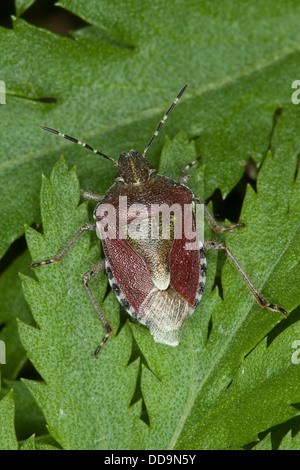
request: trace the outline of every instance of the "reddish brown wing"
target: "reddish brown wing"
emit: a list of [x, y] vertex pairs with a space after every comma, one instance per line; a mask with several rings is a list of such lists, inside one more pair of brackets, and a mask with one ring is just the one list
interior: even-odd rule
[[[192, 307], [195, 303], [198, 288], [201, 268], [200, 254], [199, 249], [189, 250], [186, 249], [186, 244], [198, 242], [198, 233], [193, 240], [188, 240], [184, 235], [184, 231], [182, 228], [182, 238], [174, 240], [170, 254], [170, 265], [171, 283], [176, 291], [189, 302]], [[196, 225], [193, 217], [193, 224], [192, 228], [194, 232]]]
[[152, 281], [145, 262], [140, 256], [125, 239], [107, 239], [102, 241], [106, 258], [111, 269], [115, 280], [122, 293], [136, 313], [139, 313], [140, 306], [149, 294], [155, 287]]

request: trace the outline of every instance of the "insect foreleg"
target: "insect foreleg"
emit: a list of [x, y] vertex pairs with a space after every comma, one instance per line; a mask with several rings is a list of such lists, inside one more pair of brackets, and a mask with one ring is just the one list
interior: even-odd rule
[[198, 157], [186, 165], [182, 168], [181, 169], [182, 172], [184, 176], [180, 179], [180, 181], [181, 183], [186, 184], [188, 181], [191, 175], [188, 172], [193, 166], [197, 164], [197, 162], [201, 159], [201, 155], [198, 156]]
[[86, 231], [96, 231], [96, 224], [94, 224], [88, 223], [80, 228], [78, 231], [67, 244], [54, 258], [31, 264], [31, 268], [36, 268], [43, 265], [47, 265], [55, 263], [58, 264], [62, 259], [68, 252], [72, 246], [82, 233]]

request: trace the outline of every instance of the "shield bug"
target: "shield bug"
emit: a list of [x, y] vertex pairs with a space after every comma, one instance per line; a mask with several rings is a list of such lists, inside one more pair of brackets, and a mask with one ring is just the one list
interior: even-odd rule
[[[60, 262], [77, 239], [84, 231], [95, 231], [101, 239], [106, 259], [100, 261], [82, 277], [83, 285], [95, 308], [105, 329], [105, 335], [93, 354], [97, 356], [102, 347], [112, 333], [111, 326], [89, 287], [89, 281], [101, 271], [106, 269], [110, 285], [120, 303], [131, 316], [149, 328], [155, 341], [174, 346], [178, 345], [180, 328], [185, 320], [193, 313], [200, 301], [204, 289], [207, 265], [205, 254], [206, 249], [224, 251], [238, 270], [259, 305], [281, 313], [287, 317], [287, 312], [282, 308], [267, 301], [254, 286], [230, 250], [220, 242], [210, 241], [200, 242], [196, 229], [194, 203], [205, 204], [186, 185], [188, 178], [188, 170], [198, 162], [200, 156], [184, 168], [186, 174], [178, 182], [160, 174], [154, 175], [155, 169], [149, 165], [146, 155], [175, 106], [187, 87], [187, 83], [180, 91], [172, 104], [167, 110], [142, 154], [135, 150], [121, 153], [117, 161], [79, 140], [48, 127], [40, 126], [45, 130], [78, 144], [91, 151], [111, 161], [117, 168], [115, 182], [103, 196], [85, 191], [81, 193], [84, 198], [97, 203], [94, 212], [95, 223], [85, 224], [54, 258], [31, 264], [32, 268]], [[213, 231], [217, 233], [225, 232], [245, 225], [240, 222], [225, 228], [218, 224], [204, 205], [204, 213]], [[189, 221], [190, 232], [186, 234], [186, 218], [181, 216], [186, 206], [191, 208]], [[162, 202], [166, 208], [169, 216], [165, 218], [161, 210]]]

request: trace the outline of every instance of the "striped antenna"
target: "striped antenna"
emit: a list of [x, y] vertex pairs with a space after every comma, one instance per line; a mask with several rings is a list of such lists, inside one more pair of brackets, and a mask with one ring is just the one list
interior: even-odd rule
[[96, 149], [85, 143], [80, 141], [77, 139], [68, 135], [62, 133], [54, 129], [44, 126], [39, 126], [44, 130], [53, 133], [66, 139], [79, 145], [80, 145], [96, 154], [97, 154], [113, 162], [114, 165], [118, 167], [118, 162], [112, 158], [102, 153]]
[[186, 89], [188, 85], [189, 84], [185, 84], [180, 91], [174, 101], [165, 113], [164, 117], [163, 118], [159, 123], [156, 130], [150, 140], [142, 155], [145, 157], [147, 152], [157, 137], [159, 133], [159, 132], [165, 123], [165, 122], [174, 109], [177, 103], [182, 95]]

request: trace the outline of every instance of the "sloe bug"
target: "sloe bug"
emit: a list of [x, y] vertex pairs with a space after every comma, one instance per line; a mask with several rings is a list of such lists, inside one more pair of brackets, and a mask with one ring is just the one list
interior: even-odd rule
[[[120, 303], [130, 315], [141, 323], [149, 327], [155, 341], [174, 346], [178, 345], [179, 333], [183, 321], [193, 313], [200, 301], [204, 289], [207, 265], [205, 254], [206, 250], [224, 251], [238, 270], [259, 305], [287, 316], [287, 312], [282, 308], [267, 301], [254, 286], [230, 250], [221, 243], [214, 241], [199, 242], [195, 229], [195, 216], [193, 208], [191, 221], [197, 249], [186, 249], [188, 238], [181, 231], [181, 237], [175, 236], [177, 215], [172, 214], [168, 221], [169, 232], [167, 237], [162, 237], [162, 220], [160, 215], [155, 218], [149, 214], [149, 208], [165, 203], [171, 207], [176, 204], [180, 208], [197, 203], [204, 204], [201, 198], [195, 195], [186, 185], [188, 174], [176, 181], [162, 175], [153, 175], [155, 169], [149, 165], [146, 155], [161, 129], [187, 87], [187, 83], [180, 91], [160, 122], [142, 154], [134, 150], [120, 154], [118, 161], [102, 153], [85, 143], [51, 128], [43, 126], [41, 128], [80, 145], [89, 150], [111, 161], [118, 169], [115, 181], [104, 196], [82, 190], [82, 197], [97, 203], [94, 213], [95, 223], [89, 223], [80, 228], [71, 240], [54, 258], [31, 264], [32, 268], [60, 262], [80, 235], [86, 231], [96, 231], [102, 242], [106, 259], [98, 262], [93, 268], [83, 275], [82, 283], [98, 314], [105, 329], [105, 335], [93, 354], [97, 356], [104, 344], [112, 333], [111, 326], [89, 287], [89, 281], [106, 268], [110, 285]], [[147, 211], [138, 221], [139, 231], [144, 233], [144, 238], [130, 237], [127, 230], [132, 221], [127, 211], [124, 220], [120, 202], [122, 197], [126, 197], [126, 204], [146, 207]], [[227, 227], [220, 226], [204, 205], [204, 213], [213, 231], [217, 233], [225, 232], [245, 225], [241, 222]], [[105, 237], [105, 232], [111, 228], [103, 209], [109, 206], [113, 208], [118, 220], [114, 219], [115, 237]], [[154, 218], [158, 229], [156, 238], [151, 237]], [[200, 159], [200, 156], [184, 168], [185, 173]], [[185, 225], [181, 222], [182, 230]], [[126, 238], [122, 230], [126, 231]]]

